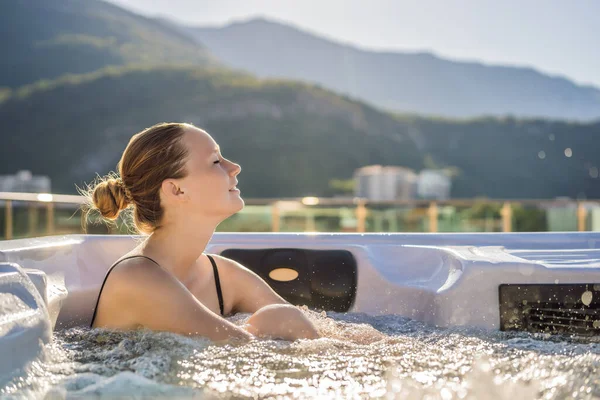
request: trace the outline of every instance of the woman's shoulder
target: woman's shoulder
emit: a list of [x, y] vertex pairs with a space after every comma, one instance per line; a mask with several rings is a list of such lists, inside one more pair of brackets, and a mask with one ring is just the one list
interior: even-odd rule
[[111, 268], [110, 274], [111, 286], [122, 292], [122, 289], [126, 289], [129, 294], [131, 289], [136, 292], [142, 290], [146, 291], [156, 285], [160, 285], [166, 279], [168, 279], [169, 274], [150, 258], [140, 255], [127, 255], [120, 258]]
[[156, 293], [163, 294], [170, 298], [173, 293], [169, 286], [169, 278], [165, 271], [150, 260], [143, 257], [135, 257], [123, 256], [113, 264], [106, 278], [99, 297], [98, 304], [99, 312], [95, 321], [96, 326], [107, 326], [115, 328], [132, 328], [145, 321], [141, 316], [147, 307], [146, 302], [156, 296]]

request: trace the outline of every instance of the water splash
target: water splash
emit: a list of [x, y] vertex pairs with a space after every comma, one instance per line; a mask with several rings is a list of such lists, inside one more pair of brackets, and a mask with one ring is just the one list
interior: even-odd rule
[[[286, 397], [299, 399], [326, 398], [438, 399], [591, 398], [600, 396], [600, 344], [593, 340], [538, 334], [500, 332], [469, 328], [442, 329], [397, 316], [370, 316], [362, 314], [325, 314], [306, 311], [324, 337], [320, 339], [290, 342], [278, 340], [259, 340], [246, 343], [214, 344], [207, 340], [147, 331], [122, 333], [79, 328], [57, 333], [45, 359], [31, 365], [23, 377], [1, 390], [0, 394], [13, 396], [59, 398], [132, 396], [137, 397], [226, 398], [269, 398]], [[249, 315], [237, 315], [230, 320], [242, 325]]]

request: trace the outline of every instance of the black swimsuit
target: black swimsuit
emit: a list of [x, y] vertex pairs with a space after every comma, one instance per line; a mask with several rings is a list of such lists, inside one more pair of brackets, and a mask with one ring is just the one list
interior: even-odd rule
[[[135, 255], [126, 257], [119, 260], [112, 265], [107, 272], [101, 287], [100, 292], [98, 296], [91, 323], [89, 324], [92, 328], [96, 317], [98, 306], [101, 294], [107, 279], [111, 271], [121, 262], [125, 260], [138, 257], [145, 258], [149, 260], [154, 263], [160, 267], [158, 263], [152, 259], [146, 256], [140, 255]], [[212, 256], [206, 254], [212, 264], [216, 287], [220, 310], [221, 315], [224, 315], [224, 306], [221, 288], [219, 276], [217, 266]]]

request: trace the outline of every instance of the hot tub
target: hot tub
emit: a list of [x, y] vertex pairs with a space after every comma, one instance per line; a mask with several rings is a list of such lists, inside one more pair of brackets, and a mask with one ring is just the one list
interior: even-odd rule
[[[600, 318], [597, 314], [600, 302], [600, 233], [437, 234], [215, 234], [205, 252], [223, 255], [237, 260], [260, 275], [277, 291], [292, 303], [328, 312], [362, 314], [375, 317], [392, 315], [420, 322], [433, 327], [469, 327], [491, 331], [522, 331], [592, 336], [600, 334]], [[140, 236], [68, 235], [0, 242], [0, 386], [22, 373], [23, 367], [33, 362], [56, 332], [89, 325], [98, 293], [107, 268], [117, 259], [135, 246]], [[275, 271], [292, 271], [290, 279]]]

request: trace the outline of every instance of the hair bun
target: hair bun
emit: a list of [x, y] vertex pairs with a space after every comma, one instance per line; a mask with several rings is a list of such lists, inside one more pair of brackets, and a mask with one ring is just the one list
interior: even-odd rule
[[119, 178], [109, 178], [98, 183], [93, 192], [92, 197], [94, 205], [100, 212], [102, 216], [108, 219], [113, 220], [117, 218], [121, 210], [127, 208], [131, 202], [130, 198], [127, 194], [123, 181]]

